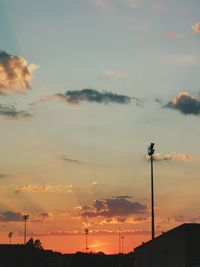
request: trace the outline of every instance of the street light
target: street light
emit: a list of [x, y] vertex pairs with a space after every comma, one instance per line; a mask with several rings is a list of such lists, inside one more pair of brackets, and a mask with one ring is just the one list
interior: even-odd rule
[[29, 215], [23, 215], [23, 219], [25, 223], [24, 226], [24, 246], [26, 243], [26, 229], [27, 231], [26, 227], [26, 223], [29, 218]]
[[148, 155], [150, 156], [151, 166], [151, 203], [152, 219], [152, 238], [153, 240], [155, 236], [155, 232], [154, 217], [154, 190], [153, 175], [153, 155], [155, 151], [154, 147], [154, 143], [151, 143], [149, 147], [148, 148]]
[[9, 238], [9, 244], [11, 244], [11, 243], [13, 232], [9, 232], [8, 236]]
[[85, 250], [86, 248], [86, 254], [89, 248], [88, 247], [88, 239], [89, 229], [86, 228], [85, 230], [86, 242], [86, 246]]

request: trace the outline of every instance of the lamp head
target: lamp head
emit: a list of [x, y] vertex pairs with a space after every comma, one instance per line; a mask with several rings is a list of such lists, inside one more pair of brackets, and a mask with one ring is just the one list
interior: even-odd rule
[[155, 151], [154, 146], [156, 144], [153, 143], [152, 142], [148, 148], [148, 154], [149, 156], [153, 155]]

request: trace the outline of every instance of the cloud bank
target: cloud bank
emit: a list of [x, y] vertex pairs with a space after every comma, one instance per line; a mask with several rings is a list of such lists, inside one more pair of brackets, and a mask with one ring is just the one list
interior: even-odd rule
[[32, 78], [32, 74], [33, 72], [38, 66], [34, 64], [29, 64], [24, 57], [14, 56], [9, 54], [4, 51], [0, 51], [0, 94], [2, 94], [10, 92], [26, 92], [29, 88], [30, 90], [30, 82]]
[[181, 112], [182, 114], [187, 115], [191, 114], [194, 115], [199, 115], [200, 113], [200, 99], [190, 96], [189, 93], [185, 92], [181, 92], [180, 94], [176, 96], [164, 106], [164, 107], [177, 110]]
[[[118, 197], [101, 200], [95, 200], [93, 204], [89, 206], [82, 207], [82, 214], [80, 214], [84, 217], [90, 217], [90, 218], [99, 216], [106, 217], [110, 218], [119, 216], [122, 217], [143, 213], [146, 211], [146, 206], [138, 202], [132, 202], [125, 196], [120, 196]], [[120, 218], [123, 219], [125, 218]]]

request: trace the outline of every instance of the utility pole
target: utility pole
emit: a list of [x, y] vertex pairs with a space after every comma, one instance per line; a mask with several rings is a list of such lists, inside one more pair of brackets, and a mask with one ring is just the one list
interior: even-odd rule
[[87, 254], [88, 251], [88, 239], [89, 229], [86, 228], [85, 231], [86, 243], [86, 247], [85, 248]]
[[23, 219], [25, 223], [24, 226], [24, 246], [26, 243], [26, 233], [27, 229], [26, 225], [28, 218], [29, 220], [29, 215], [23, 215]]
[[153, 170], [153, 159], [154, 161], [153, 155], [155, 151], [154, 147], [154, 143], [151, 143], [149, 147], [148, 148], [148, 155], [150, 156], [151, 168], [151, 205], [152, 221], [152, 239], [156, 238], [155, 237], [155, 231], [154, 214], [154, 187]]

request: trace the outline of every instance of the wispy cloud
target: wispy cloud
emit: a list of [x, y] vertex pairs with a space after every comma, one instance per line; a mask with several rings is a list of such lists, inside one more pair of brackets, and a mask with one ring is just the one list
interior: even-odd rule
[[179, 53], [171, 55], [170, 56], [169, 54], [167, 58], [165, 58], [165, 62], [162, 63], [168, 63], [168, 64], [180, 67], [186, 67], [194, 65], [199, 64], [199, 62], [196, 56], [191, 54], [183, 53]]
[[110, 8], [110, 4], [109, 4], [108, 0], [92, 0], [94, 4], [95, 4], [99, 7], [104, 10], [108, 10]]
[[[163, 161], [188, 161], [192, 160], [192, 157], [189, 155], [185, 153], [181, 153], [171, 152], [172, 153], [168, 153], [162, 156], [160, 153], [155, 153], [153, 157], [154, 161], [160, 162]], [[150, 156], [145, 155], [144, 159], [147, 160], [151, 159], [148, 157]]]
[[71, 163], [79, 164], [83, 164], [83, 162], [79, 160], [70, 158], [64, 155], [61, 155], [60, 158], [61, 160]]
[[14, 107], [16, 106], [9, 106], [0, 104], [0, 116], [1, 118], [10, 119], [19, 119], [30, 118], [32, 115], [26, 111], [19, 111]]
[[73, 104], [79, 104], [82, 102], [90, 102], [101, 104], [117, 103], [118, 104], [128, 104], [130, 103], [132, 98], [128, 96], [105, 91], [101, 92], [98, 91], [93, 89], [83, 89], [81, 90], [69, 90], [65, 92], [67, 93], [59, 93], [52, 96], [43, 97], [42, 100], [60, 100], [66, 103]]
[[101, 200], [95, 200], [94, 203], [90, 206], [83, 206], [81, 215], [84, 217], [88, 217], [89, 218], [101, 216], [102, 217], [109, 217], [111, 218], [116, 217], [118, 221], [124, 222], [126, 220], [125, 217], [131, 215], [140, 214], [145, 212], [146, 210], [146, 206], [138, 202], [131, 202], [127, 197], [120, 196], [118, 197]]
[[98, 79], [102, 79], [115, 78], [121, 78], [126, 77], [126, 73], [122, 72], [123, 71], [109, 69], [105, 69], [104, 71], [103, 69], [103, 73], [102, 75], [98, 77]]
[[197, 23], [193, 25], [192, 26], [193, 31], [199, 33], [200, 33], [200, 22]]
[[177, 110], [181, 112], [182, 114], [187, 115], [191, 114], [194, 115], [199, 115], [200, 113], [200, 100], [199, 98], [190, 96], [188, 92], [181, 92], [180, 94], [176, 96], [164, 106], [164, 107]]
[[32, 74], [33, 72], [38, 66], [34, 64], [29, 64], [26, 59], [22, 58], [24, 57], [14, 56], [9, 54], [4, 51], [0, 51], [0, 94], [2, 94], [10, 92], [26, 92], [29, 88], [30, 90], [30, 82], [32, 78]]
[[53, 215], [52, 217], [52, 213], [48, 212], [43, 212], [39, 213], [36, 217], [36, 218], [31, 219], [31, 222], [46, 222], [46, 220], [52, 219]]
[[170, 31], [166, 31], [165, 33], [164, 31], [164, 36], [168, 39], [181, 39], [185, 38], [185, 34], [182, 33], [182, 34], [176, 32]]
[[62, 192], [66, 192], [71, 193], [72, 191], [72, 185], [67, 185], [69, 186], [63, 185], [56, 185], [38, 184], [21, 184], [23, 185], [18, 185], [16, 189], [15, 188], [15, 193], [26, 192], [34, 192], [32, 193], [41, 192], [48, 192], [53, 193]]
[[127, 5], [132, 8], [133, 8], [137, 7], [139, 0], [124, 0]]
[[156, 3], [158, 4], [154, 4], [151, 6], [151, 10], [155, 11], [156, 12], [162, 13], [168, 11], [169, 10], [168, 6], [163, 3]]

